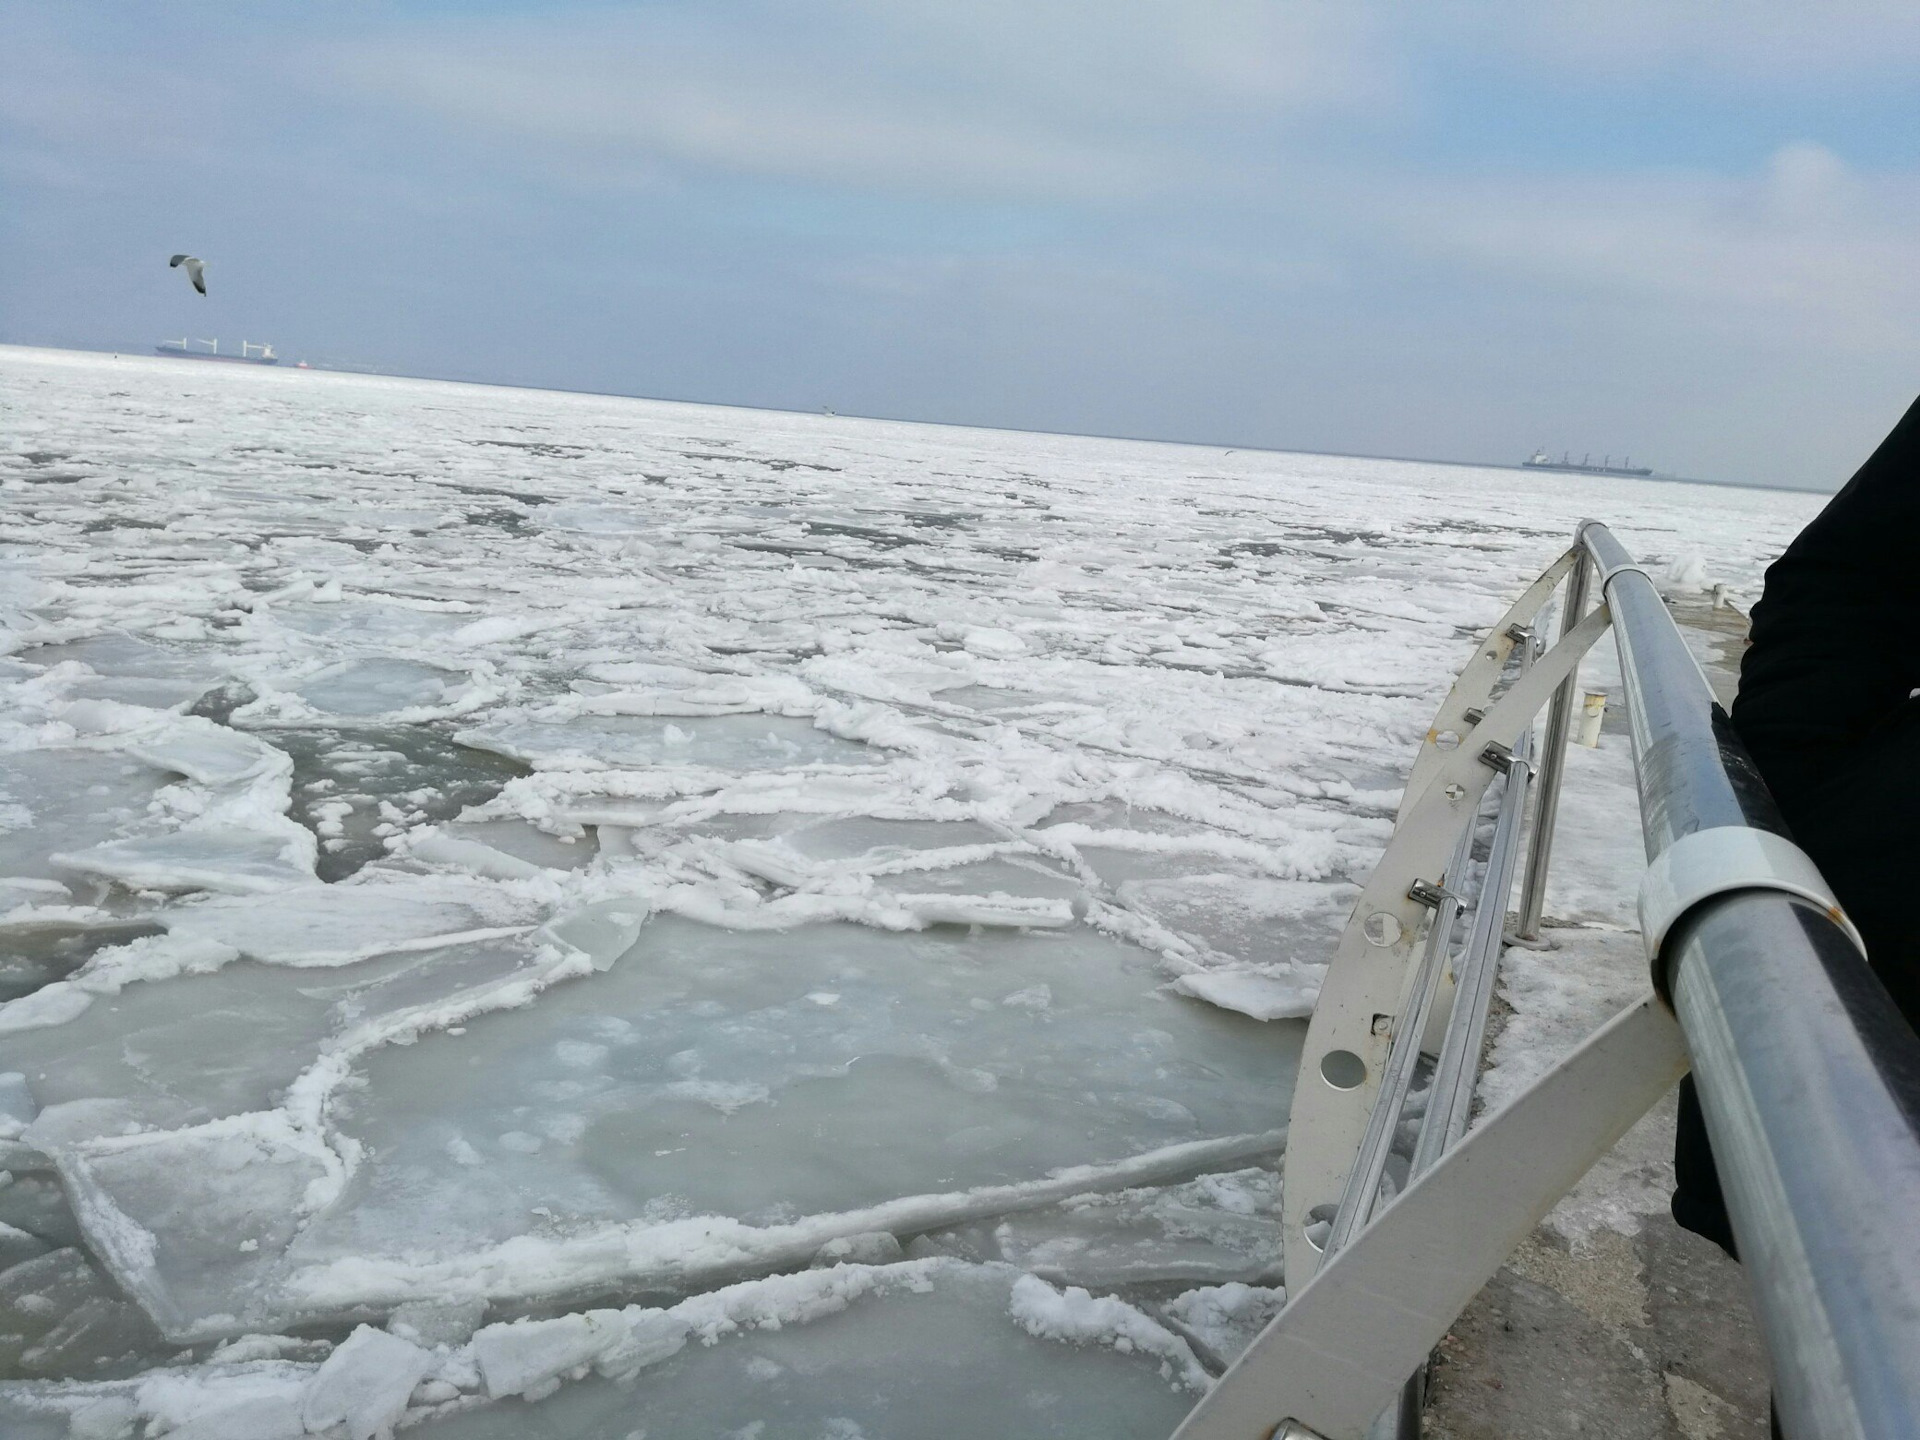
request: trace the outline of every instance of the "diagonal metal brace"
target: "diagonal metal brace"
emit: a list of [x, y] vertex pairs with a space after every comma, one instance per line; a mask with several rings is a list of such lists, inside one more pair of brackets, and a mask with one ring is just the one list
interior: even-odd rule
[[1268, 1440], [1279, 1421], [1326, 1440], [1361, 1440], [1479, 1290], [1545, 1214], [1686, 1071], [1689, 1063], [1679, 1026], [1663, 1004], [1650, 993], [1597, 1031], [1530, 1088], [1480, 1124], [1330, 1260], [1232, 1366], [1174, 1434], [1174, 1440]]

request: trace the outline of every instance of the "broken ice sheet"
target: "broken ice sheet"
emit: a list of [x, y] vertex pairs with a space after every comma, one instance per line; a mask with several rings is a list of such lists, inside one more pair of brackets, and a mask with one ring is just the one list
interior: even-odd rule
[[104, 699], [168, 710], [189, 704], [221, 683], [226, 673], [218, 655], [168, 649], [127, 634], [110, 633], [64, 643], [35, 647], [21, 653], [19, 659], [46, 667], [76, 661], [94, 672], [67, 685], [66, 693], [76, 697]]
[[1254, 964], [1323, 963], [1331, 951], [1350, 901], [1342, 885], [1217, 872], [1167, 879], [1132, 879], [1119, 884], [1118, 895], [1129, 907], [1148, 914], [1174, 932], [1198, 941], [1217, 953]]
[[497, 938], [366, 960], [319, 973], [235, 961], [212, 974], [130, 987], [64, 1025], [10, 1037], [43, 1110], [24, 1138], [57, 1156], [88, 1234], [117, 1277], [170, 1333], [226, 1332], [207, 1318], [249, 1313], [262, 1304], [258, 1288], [275, 1269], [303, 1213], [331, 1200], [351, 1173], [352, 1152], [334, 1149], [317, 1115], [350, 1058], [367, 1045], [409, 1040], [421, 1025], [450, 1022], [468, 1010], [530, 997], [561, 953], [531, 942]]
[[410, 877], [382, 877], [387, 882], [308, 887], [271, 898], [208, 898], [196, 904], [170, 908], [159, 917], [170, 933], [185, 939], [229, 945], [248, 958], [284, 965], [337, 965], [377, 955], [447, 943], [446, 936], [529, 923], [530, 911], [493, 887], [454, 879], [421, 880]]
[[214, 822], [194, 824], [165, 835], [111, 842], [78, 851], [57, 852], [49, 858], [56, 868], [112, 880], [130, 888], [175, 892], [203, 890], [232, 894], [259, 894], [315, 881], [313, 836], [297, 827], [281, 830], [250, 829]]
[[1075, 1197], [1052, 1207], [1028, 1211], [953, 1232], [936, 1233], [916, 1242], [915, 1254], [937, 1252], [1003, 1260], [1056, 1283], [1102, 1288], [1150, 1282], [1245, 1282], [1277, 1278], [1281, 1265], [1278, 1213], [1280, 1182], [1275, 1170], [1257, 1167], [1204, 1175], [1190, 1182]]
[[[1300, 1037], [1163, 992], [1152, 956], [1082, 926], [1047, 934], [885, 933], [843, 923], [740, 934], [660, 915], [615, 967], [547, 989], [536, 1003], [364, 1053], [329, 1114], [344, 1146], [360, 1160], [349, 1187], [306, 1223], [282, 1254], [265, 1242], [245, 1255], [204, 1248], [250, 1224], [237, 1210], [207, 1237], [187, 1226], [206, 1167], [184, 1163], [164, 1136], [101, 1147], [85, 1170], [113, 1205], [152, 1233], [160, 1274], [183, 1334], [225, 1312], [256, 1328], [403, 1299], [426, 1274], [445, 1290], [509, 1297], [591, 1290], [752, 1263], [756, 1249], [794, 1245], [781, 1226], [913, 1197], [1035, 1181], [1065, 1166], [1115, 1162], [1168, 1147], [1271, 1132], [1283, 1117]], [[325, 1027], [328, 996], [375, 1014], [391, 989], [417, 990], [434, 976], [416, 967], [349, 993], [350, 968], [289, 1020], [260, 1015], [257, 1026]], [[294, 1159], [259, 1173], [300, 1191], [327, 1163]], [[288, 1079], [285, 1068], [236, 1078], [241, 1101]], [[118, 1062], [86, 1045], [77, 1060], [36, 1053], [34, 1068]], [[209, 1080], [170, 1066], [167, 1096], [201, 1090]], [[139, 1091], [142, 1073], [104, 1075], [101, 1093]], [[261, 1224], [287, 1208], [279, 1193], [261, 1204]], [[271, 1047], [290, 1054], [312, 1053], [302, 1035]], [[259, 971], [232, 965], [208, 982]]]
[[[457, 714], [485, 698], [487, 692], [477, 687], [470, 673], [404, 658], [378, 656], [341, 661], [289, 686], [291, 693], [324, 720], [334, 717], [363, 720], [422, 720]], [[236, 714], [236, 719], [245, 724], [252, 715], [251, 707]]]
[[[440, 1440], [627, 1440], [639, 1428], [651, 1440], [701, 1440], [737, 1434], [760, 1440], [958, 1440], [1053, 1436], [1161, 1437], [1172, 1430], [1193, 1404], [1197, 1371], [1183, 1342], [1139, 1311], [1112, 1301], [1096, 1325], [1057, 1339], [1033, 1332], [1016, 1317], [1014, 1296], [1021, 1275], [1009, 1267], [937, 1261], [775, 1278], [692, 1300], [632, 1329], [645, 1338], [627, 1363], [648, 1362], [624, 1378], [592, 1377], [566, 1384], [534, 1403], [515, 1398], [427, 1424], [421, 1433]], [[604, 1349], [576, 1359], [620, 1377], [621, 1351]]]
[[64, 872], [49, 859], [57, 851], [77, 852], [114, 838], [154, 828], [146, 810], [157, 792], [174, 782], [176, 776], [143, 761], [89, 749], [61, 748], [0, 752], [0, 875], [56, 879]]
[[1192, 1289], [1165, 1303], [1163, 1310], [1208, 1361], [1223, 1367], [1232, 1364], [1279, 1313], [1287, 1301], [1284, 1287], [1251, 1285], [1238, 1281]]
[[243, 634], [257, 634], [279, 625], [315, 637], [348, 639], [361, 645], [427, 647], [477, 618], [471, 607], [464, 605], [434, 605], [369, 594], [331, 603], [317, 603], [310, 599], [292, 599], [258, 605], [251, 619], [243, 625]]
[[678, 718], [588, 714], [552, 719], [538, 717], [503, 719], [458, 734], [459, 742], [542, 767], [561, 767], [584, 764], [617, 767], [650, 766], [692, 766], [741, 771], [780, 769], [819, 764], [842, 766], [884, 764], [886, 753], [832, 735], [806, 720], [786, 716], [751, 714]]
[[[346, 1024], [403, 1008], [437, 992], [451, 994], [490, 975], [510, 974], [529, 959], [527, 944], [506, 938], [357, 958], [350, 930], [343, 926], [342, 950], [328, 951], [294, 925], [277, 935], [249, 931], [244, 913], [209, 917], [202, 934], [225, 934], [283, 963], [261, 964], [236, 958], [207, 974], [174, 974], [182, 962], [168, 951], [180, 947], [196, 969], [219, 963], [222, 945], [185, 935], [134, 942], [142, 952], [123, 961], [127, 979], [151, 968], [160, 978], [94, 998], [63, 1024], [15, 1031], [5, 1038], [7, 1062], [25, 1072], [35, 1101], [42, 1109], [78, 1101], [115, 1103], [122, 1122], [175, 1127], [273, 1106], [283, 1089], [316, 1061], [324, 1042]], [[465, 919], [458, 907], [448, 907], [450, 925]], [[116, 956], [95, 956], [97, 964], [112, 963]]]
[[393, 1425], [440, 1440], [702, 1440], [749, 1435], [757, 1440], [936, 1440], [1021, 1436], [1160, 1437], [1180, 1421], [1207, 1381], [1194, 1349], [1177, 1329], [1114, 1297], [1053, 1288], [1010, 1267], [936, 1259], [885, 1265], [851, 1264], [747, 1281], [660, 1308], [634, 1305], [492, 1324], [436, 1353], [363, 1325], [323, 1362], [267, 1358], [302, 1346], [261, 1336], [202, 1367], [158, 1369], [136, 1379], [45, 1387], [0, 1383], [0, 1422], [7, 1434], [73, 1440], [165, 1433], [203, 1440], [293, 1440], [318, 1430], [364, 1440]]

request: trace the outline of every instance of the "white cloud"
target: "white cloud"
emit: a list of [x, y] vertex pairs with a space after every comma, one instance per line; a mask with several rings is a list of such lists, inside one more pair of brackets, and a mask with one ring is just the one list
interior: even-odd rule
[[998, 0], [963, 6], [849, 0], [810, 4], [768, 0], [746, 8], [584, 14], [500, 23], [342, 47], [334, 55], [337, 73], [358, 89], [492, 135], [625, 158], [644, 172], [653, 165], [713, 166], [749, 174], [932, 194], [1115, 199], [1191, 184], [1196, 174], [1223, 169], [1207, 142], [1221, 132], [1258, 127], [1306, 109], [1356, 104], [1380, 91], [1363, 11], [1320, 0], [1282, 6], [1239, 0], [1180, 5], [1138, 0], [1034, 6]]
[[1833, 153], [1809, 141], [1779, 149], [1762, 173], [1747, 178], [1665, 172], [1576, 178], [1537, 174], [1462, 181], [1411, 180], [1399, 187], [1389, 213], [1405, 243], [1567, 298], [1628, 307], [1633, 323], [1711, 325], [1723, 331], [1758, 330], [1855, 353], [1905, 351], [1920, 323], [1920, 185], [1912, 178], [1854, 174]]
[[1606, 85], [1634, 71], [1657, 69], [1690, 72], [1699, 79], [1829, 82], [1835, 78], [1895, 74], [1920, 60], [1920, 7], [1907, 0], [1743, 0], [1454, 0], [1420, 11], [1419, 28], [1428, 35], [1498, 47], [1553, 69], [1570, 82]]

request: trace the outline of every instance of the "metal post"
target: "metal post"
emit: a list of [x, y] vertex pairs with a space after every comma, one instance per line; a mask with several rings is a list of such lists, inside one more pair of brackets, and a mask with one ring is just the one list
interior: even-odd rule
[[[1538, 941], [1567, 741], [1578, 690], [1577, 666], [1561, 683], [1551, 702], [1539, 772], [1531, 838], [1520, 898], [1517, 937], [1525, 941]], [[1576, 542], [1577, 558], [1568, 576], [1559, 633], [1563, 639], [1582, 618], [1587, 606], [1590, 566], [1584, 547]]]

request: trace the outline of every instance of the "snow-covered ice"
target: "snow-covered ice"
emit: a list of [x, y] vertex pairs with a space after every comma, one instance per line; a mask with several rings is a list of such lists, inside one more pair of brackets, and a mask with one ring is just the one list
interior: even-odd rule
[[[503, 1436], [1163, 1435], [1280, 1304], [1276, 1213], [1294, 1061], [1337, 926], [1388, 835], [1407, 764], [1467, 642], [1593, 513], [1676, 583], [1756, 594], [1760, 569], [1815, 507], [1814, 497], [1493, 470], [1001, 433], [418, 382], [0, 349], [0, 1394], [0, 1430], [47, 1437]], [[1582, 972], [1581, 956], [1631, 947], [1632, 803], [1617, 744], [1575, 764], [1554, 910], [1587, 938], [1508, 975], [1515, 1016], [1488, 1084], [1501, 1095], [1607, 1002], [1621, 967]]]

